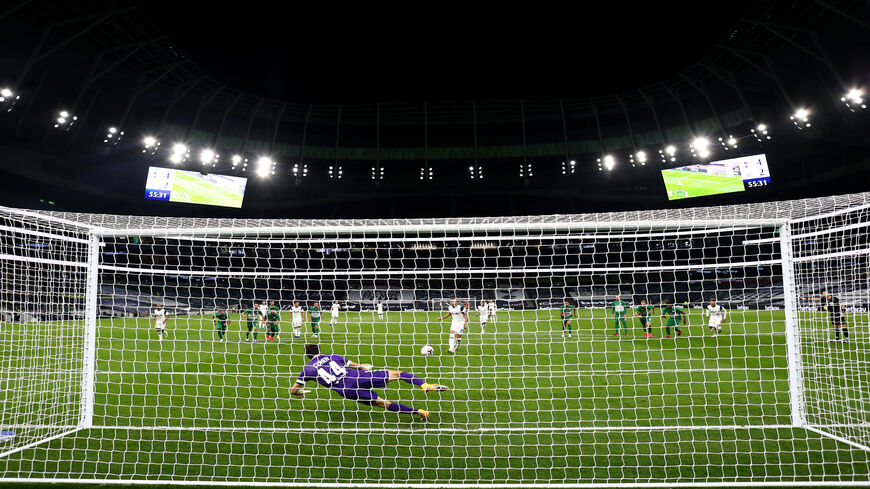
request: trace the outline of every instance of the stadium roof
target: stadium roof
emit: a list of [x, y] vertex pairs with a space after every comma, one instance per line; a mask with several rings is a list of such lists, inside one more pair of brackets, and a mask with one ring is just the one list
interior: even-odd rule
[[[402, 213], [411, 198], [415, 207], [435, 203], [414, 194], [442, 195], [444, 181], [452, 181], [451, 198], [474, 196], [472, 208], [484, 214], [523, 213], [522, 208], [559, 196], [570, 200], [529, 212], [599, 208], [607, 202], [621, 207], [648, 206], [662, 199], [658, 168], [692, 161], [691, 141], [707, 137], [723, 156], [761, 152], [778, 153], [771, 160], [778, 184], [777, 197], [864, 190], [852, 175], [867, 143], [862, 136], [863, 119], [839, 100], [848, 89], [870, 87], [866, 57], [870, 28], [867, 3], [857, 0], [782, 0], [712, 4], [673, 3], [651, 6], [609, 2], [569, 12], [545, 8], [475, 12], [458, 6], [425, 13], [381, 5], [374, 10], [306, 6], [292, 12], [263, 11], [243, 4], [219, 9], [130, 0], [31, 0], [0, 8], [0, 42], [4, 47], [0, 86], [15, 94], [1, 104], [0, 137], [5, 171], [69, 200], [72, 195], [92, 195], [96, 200], [75, 200], [81, 210], [97, 202], [137, 207], [147, 165], [167, 164], [165, 151], [142, 151], [143, 137], [152, 136], [166, 147], [181, 141], [194, 152], [212, 148], [221, 158], [208, 168], [194, 158], [180, 166], [245, 176], [240, 166], [230, 166], [231, 154], [255, 160], [265, 155], [278, 163], [278, 174], [269, 181], [250, 184], [245, 206], [254, 213], [302, 205], [326, 215], [345, 215], [380, 201], [366, 212]], [[614, 156], [620, 170], [609, 176], [595, 163], [606, 155]], [[20, 205], [31, 196], [12, 182], [6, 192]], [[458, 214], [457, 203], [432, 208], [423, 214]], [[812, 126], [788, 119], [799, 108], [808, 110]], [[328, 167], [344, 168], [344, 182], [326, 175]], [[761, 124], [771, 128], [772, 142], [752, 131]], [[559, 167], [577, 160], [575, 181]], [[488, 185], [475, 187], [469, 176], [481, 177], [485, 166]], [[679, 148], [678, 158], [659, 157], [670, 144]], [[810, 172], [822, 172], [813, 186], [801, 184]], [[642, 151], [650, 164], [646, 171], [635, 157]], [[302, 180], [293, 169], [308, 171]]]

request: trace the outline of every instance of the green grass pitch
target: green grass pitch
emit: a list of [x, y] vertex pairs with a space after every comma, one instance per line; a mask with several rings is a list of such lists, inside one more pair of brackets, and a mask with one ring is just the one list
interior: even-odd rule
[[671, 170], [661, 170], [667, 191], [669, 200], [720, 194], [724, 193], [741, 192], [745, 190], [742, 177], [735, 177], [719, 175], [713, 175], [689, 171]]
[[[289, 399], [288, 391], [305, 361], [301, 345], [312, 338], [307, 326], [304, 340], [294, 340], [288, 323], [282, 323], [280, 343], [247, 343], [239, 316], [233, 313], [228, 343], [218, 343], [210, 317], [171, 317], [168, 338], [160, 343], [147, 319], [105, 319], [99, 320], [95, 426], [0, 459], [0, 472], [6, 477], [288, 482], [501, 483], [537, 483], [869, 480], [870, 454], [832, 439], [791, 427], [783, 313], [779, 311], [732, 311], [721, 337], [710, 336], [699, 310], [692, 310], [682, 338], [664, 339], [660, 318], [655, 319], [654, 339], [646, 340], [635, 318], [629, 318], [629, 335], [616, 337], [604, 310], [580, 310], [572, 338], [563, 338], [556, 311], [505, 311], [481, 334], [474, 314], [458, 355], [445, 354], [449, 320], [438, 322], [436, 312], [389, 312], [383, 321], [371, 313], [345, 313], [335, 328], [325, 318], [319, 341], [322, 349], [382, 368], [406, 370], [453, 387], [447, 392], [426, 394], [400, 381], [378, 391], [382, 397], [432, 411], [430, 423], [344, 400], [311, 382], [305, 400]], [[837, 367], [844, 361], [867, 362], [868, 336], [853, 326], [853, 344], [829, 346], [824, 315], [804, 312], [803, 325], [818, 333], [819, 342], [805, 345], [808, 351], [830, 353], [813, 359], [817, 371], [833, 374], [808, 380], [808, 390], [830, 388], [838, 382]], [[29, 330], [24, 337], [40, 345], [58, 341]], [[0, 359], [8, 366], [18, 352], [4, 348]], [[418, 350], [427, 343], [436, 349], [436, 355], [423, 358]], [[0, 338], [8, 343], [15, 328], [5, 327]]]

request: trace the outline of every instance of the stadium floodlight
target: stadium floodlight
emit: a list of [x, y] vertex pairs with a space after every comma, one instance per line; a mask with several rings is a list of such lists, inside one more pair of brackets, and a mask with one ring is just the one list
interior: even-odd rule
[[616, 160], [613, 155], [608, 154], [601, 158], [597, 159], [599, 166], [599, 171], [603, 168], [609, 171], [613, 170], [616, 164]]
[[177, 143], [173, 145], [172, 152], [175, 154], [183, 155], [188, 152], [188, 150], [187, 146], [182, 143]]
[[215, 158], [215, 151], [208, 149], [203, 149], [200, 153], [200, 160], [203, 165], [205, 165], [213, 162]]
[[125, 134], [124, 131], [120, 131], [115, 127], [109, 127], [103, 142], [110, 145], [117, 145]]
[[183, 159], [183, 154], [177, 153], [172, 153], [169, 158], [169, 161], [173, 163], [174, 164], [178, 164], [182, 162], [184, 158]]
[[709, 147], [710, 143], [708, 139], [703, 137], [699, 137], [694, 139], [690, 145], [690, 148], [693, 154], [697, 157], [704, 159], [710, 156], [711, 153]]
[[72, 126], [77, 119], [77, 116], [72, 115], [66, 110], [60, 110], [57, 114], [55, 118], [55, 122], [54, 127], [59, 128], [64, 127], [67, 131]]
[[256, 165], [257, 169], [256, 170], [257, 174], [261, 176], [268, 176], [269, 172], [274, 169], [274, 163], [270, 157], [262, 156], [258, 158]]
[[637, 160], [641, 165], [645, 165], [645, 163], [647, 160], [647, 156], [645, 152], [643, 151], [638, 151], [635, 155], [635, 156]]
[[809, 118], [811, 114], [810, 110], [803, 108], [798, 108], [790, 118], [795, 125], [798, 129], [802, 129], [811, 127], [811, 122], [809, 122]]
[[841, 101], [844, 102], [845, 106], [854, 112], [856, 108], [866, 109], [866, 104], [863, 99], [863, 90], [856, 88], [854, 88], [850, 90], [849, 89], [848, 93], [841, 97]]
[[242, 157], [239, 155], [233, 155], [231, 159], [232, 163], [232, 164], [234, 167], [238, 165], [238, 164], [242, 162]]
[[13, 92], [7, 87], [3, 87], [5, 88], [0, 89], [0, 97], [3, 97], [4, 99], [13, 97]]
[[159, 144], [156, 138], [152, 136], [147, 136], [143, 139], [143, 143], [145, 147], [146, 148], [150, 148], [159, 145]]

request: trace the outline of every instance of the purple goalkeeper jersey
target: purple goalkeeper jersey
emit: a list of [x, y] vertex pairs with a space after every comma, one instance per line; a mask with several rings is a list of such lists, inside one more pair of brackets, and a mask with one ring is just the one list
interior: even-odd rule
[[333, 389], [352, 389], [357, 387], [358, 380], [362, 377], [369, 377], [368, 372], [355, 369], [347, 368], [349, 360], [337, 354], [330, 354], [328, 355], [319, 355], [310, 360], [303, 368], [297, 380], [301, 384], [313, 380], [326, 387]]

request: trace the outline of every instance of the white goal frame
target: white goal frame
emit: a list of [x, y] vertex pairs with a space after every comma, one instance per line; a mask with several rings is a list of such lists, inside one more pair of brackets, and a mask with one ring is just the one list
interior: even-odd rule
[[[284, 236], [291, 240], [307, 240], [314, 236], [335, 235], [337, 240], [364, 239], [368, 236], [395, 233], [421, 236], [446, 232], [459, 233], [488, 231], [569, 232], [603, 230], [637, 229], [639, 225], [615, 221], [560, 221], [556, 215], [552, 221], [503, 223], [495, 222], [463, 222], [456, 220], [428, 223], [417, 222], [406, 224], [367, 222], [359, 224], [324, 227], [319, 225], [279, 226], [248, 226], [227, 228], [199, 227], [167, 230], [154, 228], [110, 229], [47, 213], [0, 207], [0, 215], [9, 215], [81, 229], [81, 239], [87, 240], [87, 280], [81, 379], [81, 410], [78, 423], [74, 426], [59, 426], [59, 433], [20, 447], [5, 451], [0, 447], [0, 458], [47, 443], [79, 431], [94, 427], [95, 380], [99, 281], [101, 269], [112, 270], [111, 266], [100, 266], [100, 250], [104, 239], [131, 235], [166, 238], [218, 240], [234, 236], [243, 236], [254, 239], [265, 236]], [[807, 235], [792, 235], [792, 225], [808, 220], [841, 215], [863, 209], [870, 209], [870, 203], [859, 206], [848, 207], [821, 214], [795, 218], [749, 219], [716, 219], [716, 227], [777, 227], [780, 231], [778, 242], [785, 300], [786, 346], [791, 423], [787, 425], [711, 426], [680, 426], [679, 429], [794, 428], [804, 429], [870, 453], [870, 446], [827, 432], [825, 425], [814, 425], [807, 422], [801, 339], [795, 283], [793, 241]], [[120, 479], [3, 478], [0, 474], [0, 482], [50, 482], [203, 485], [320, 487], [370, 487], [374, 485], [389, 487], [513, 487], [515, 484], [467, 483], [436, 484], [418, 483], [401, 483], [263, 482]], [[602, 483], [588, 483], [520, 484], [525, 487], [710, 487], [755, 486], [870, 486], [870, 481], [760, 481], [749, 480], [740, 482]], [[651, 231], [684, 227], [688, 228], [710, 226], [710, 221], [702, 219], [655, 219], [642, 222], [642, 227]], [[334, 276], [337, 272], [304, 272], [310, 276]], [[379, 275], [377, 271], [369, 272], [361, 271], [353, 274], [362, 277]], [[845, 251], [850, 254], [870, 254], [870, 249]], [[577, 269], [567, 267], [557, 272], [589, 271], [589, 268]], [[580, 429], [588, 432], [615, 428], [603, 427]], [[637, 430], [656, 430], [656, 427], [636, 427]], [[699, 267], [679, 266], [674, 269], [691, 269]], [[251, 276], [268, 277], [268, 273], [258, 273]], [[480, 273], [499, 274], [500, 269]], [[418, 272], [409, 269], [408, 276], [415, 276]], [[21, 259], [3, 255], [0, 259]], [[624, 431], [631, 431], [632, 427], [618, 427]], [[466, 239], [461, 235], [450, 239]], [[423, 242], [433, 238], [418, 238]], [[211, 276], [220, 272], [206, 272]], [[283, 276], [288, 276], [288, 272], [279, 272]]]

